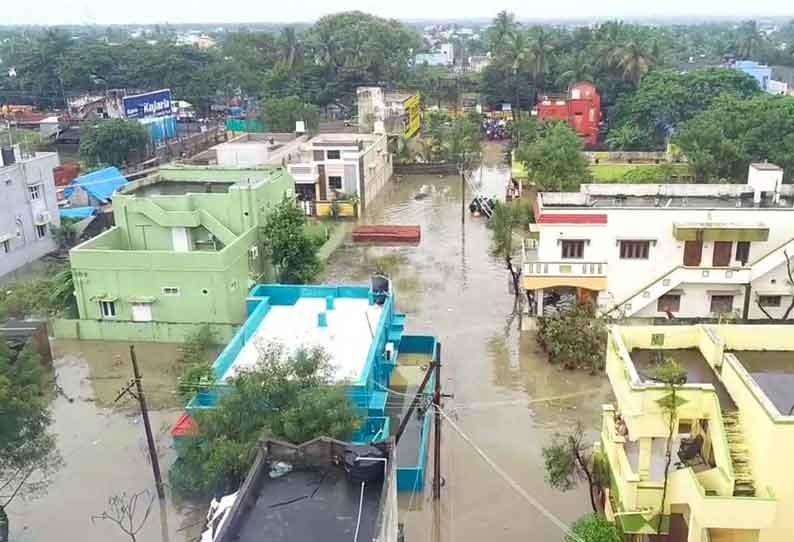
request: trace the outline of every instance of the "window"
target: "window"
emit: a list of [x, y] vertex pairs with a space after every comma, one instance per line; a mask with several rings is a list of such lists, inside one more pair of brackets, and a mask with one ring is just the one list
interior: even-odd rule
[[147, 303], [134, 303], [131, 305], [132, 311], [132, 320], [136, 322], [149, 322], [153, 320], [152, 313], [152, 308], [151, 304]]
[[581, 240], [564, 240], [561, 242], [562, 254], [562, 259], [582, 259], [584, 250], [585, 241]]
[[667, 294], [660, 297], [657, 302], [657, 311], [666, 313], [668, 312], [675, 313], [680, 311], [681, 294]]
[[41, 197], [41, 189], [42, 185], [40, 184], [36, 184], [38, 185], [33, 185], [28, 187], [29, 195], [31, 201], [40, 199]]
[[711, 298], [710, 308], [710, 312], [714, 314], [722, 314], [729, 313], [733, 311], [733, 301], [734, 297], [731, 295], [713, 295]]
[[2, 249], [2, 252], [7, 254], [11, 252], [10, 240], [5, 240], [0, 243], [0, 249]]
[[36, 234], [38, 239], [43, 239], [46, 235], [46, 226], [44, 225], [36, 225]]
[[103, 318], [115, 318], [117, 315], [116, 311], [115, 302], [111, 301], [100, 301], [100, 308], [101, 314]]
[[736, 253], [735, 259], [743, 265], [746, 265], [749, 260], [750, 250], [750, 242], [745, 241], [737, 242]]
[[620, 259], [648, 259], [649, 255], [650, 241], [620, 241]]
[[342, 190], [342, 176], [329, 176], [328, 179], [329, 189], [336, 190]]
[[339, 150], [328, 150], [327, 153], [327, 160], [337, 160], [341, 159], [341, 151]]
[[782, 296], [778, 295], [760, 295], [758, 298], [758, 302], [760, 306], [765, 307], [780, 307], [782, 302]]
[[176, 296], [180, 295], [180, 289], [177, 287], [163, 287], [162, 290], [163, 295], [168, 296]]

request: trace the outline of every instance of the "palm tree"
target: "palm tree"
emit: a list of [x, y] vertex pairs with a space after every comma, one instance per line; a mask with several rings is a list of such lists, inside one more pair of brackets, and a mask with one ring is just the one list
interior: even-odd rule
[[515, 100], [512, 107], [513, 119], [515, 121], [521, 105], [520, 100], [520, 74], [525, 72], [528, 66], [529, 54], [529, 46], [526, 32], [519, 32], [512, 33], [504, 48], [505, 59], [512, 67], [512, 73], [514, 78], [515, 94]]
[[518, 28], [513, 14], [506, 11], [501, 11], [495, 18], [489, 32], [491, 44], [491, 48], [493, 52], [499, 51], [502, 47], [506, 45], [511, 36], [517, 32]]
[[622, 49], [619, 53], [619, 58], [618, 65], [623, 71], [623, 79], [636, 85], [649, 70], [652, 62], [649, 56], [641, 44], [636, 41], [629, 41]]
[[757, 49], [763, 43], [763, 37], [758, 28], [756, 20], [750, 20], [742, 23], [739, 29], [739, 42], [737, 46], [737, 55], [745, 59], [749, 59]]
[[290, 70], [294, 67], [299, 48], [299, 44], [296, 33], [294, 28], [288, 27], [284, 27], [281, 32], [281, 45], [283, 57], [283, 65], [286, 69]]
[[594, 66], [586, 52], [582, 50], [575, 53], [567, 62], [568, 68], [559, 75], [556, 80], [556, 84], [561, 88], [566, 89], [571, 85], [581, 81], [593, 82], [594, 78]]
[[550, 35], [545, 32], [542, 28], [539, 28], [530, 43], [528, 49], [529, 65], [533, 81], [536, 87], [541, 86], [550, 69], [554, 56], [554, 47]]

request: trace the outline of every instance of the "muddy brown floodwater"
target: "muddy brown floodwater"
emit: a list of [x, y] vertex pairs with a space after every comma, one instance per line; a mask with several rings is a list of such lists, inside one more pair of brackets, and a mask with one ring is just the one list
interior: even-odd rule
[[[389, 185], [367, 212], [366, 223], [420, 224], [422, 240], [417, 247], [370, 247], [345, 244], [329, 259], [324, 280], [333, 283], [363, 283], [376, 268], [390, 272], [395, 285], [397, 309], [408, 314], [407, 333], [435, 334], [443, 345], [443, 391], [455, 395], [444, 404], [463, 431], [532, 496], [568, 524], [590, 509], [584, 486], [563, 494], [546, 485], [541, 450], [558, 432], [567, 430], [580, 420], [595, 441], [600, 425], [600, 404], [611, 401], [611, 393], [606, 377], [561, 370], [547, 363], [532, 332], [519, 332], [518, 318], [512, 316], [514, 300], [508, 290], [508, 275], [502, 264], [489, 255], [489, 232], [483, 219], [467, 216], [461, 227], [461, 189], [458, 177], [406, 176]], [[560, 530], [512, 490], [447, 424], [444, 428], [442, 451], [442, 474], [445, 482], [439, 507], [432, 506], [429, 480], [423, 493], [400, 495], [401, 520], [406, 524], [407, 541], [467, 541], [500, 540], [550, 541], [563, 539]], [[509, 174], [498, 145], [488, 144], [485, 168], [474, 176], [485, 195], [502, 194]], [[565, 398], [541, 403], [531, 401], [558, 396]]]
[[[125, 537], [116, 526], [106, 522], [92, 522], [90, 517], [103, 511], [110, 496], [124, 492], [130, 494], [155, 488], [141, 420], [134, 399], [128, 399], [117, 404], [112, 403], [119, 390], [132, 376], [127, 343], [72, 341], [59, 341], [53, 345], [56, 377], [61, 391], [52, 402], [53, 422], [52, 429], [65, 464], [55, 475], [46, 493], [38, 498], [16, 501], [10, 506], [11, 540], [18, 542], [50, 542], [58, 540], [93, 542], [124, 541]], [[177, 377], [172, 365], [177, 356], [177, 347], [173, 345], [137, 344], [136, 351], [141, 367], [150, 415], [164, 475], [174, 456], [169, 430], [181, 412], [179, 408], [184, 403], [173, 393]], [[144, 542], [184, 542], [196, 539], [207, 502], [192, 506], [188, 503], [175, 503], [169, 494], [163, 507], [155, 500], [149, 517], [137, 540]]]

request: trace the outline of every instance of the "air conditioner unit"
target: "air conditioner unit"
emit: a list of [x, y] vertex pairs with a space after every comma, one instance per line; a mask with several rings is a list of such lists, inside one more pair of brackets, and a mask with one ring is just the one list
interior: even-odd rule
[[51, 223], [51, 216], [49, 211], [46, 210], [39, 213], [37, 218], [37, 222], [39, 225]]

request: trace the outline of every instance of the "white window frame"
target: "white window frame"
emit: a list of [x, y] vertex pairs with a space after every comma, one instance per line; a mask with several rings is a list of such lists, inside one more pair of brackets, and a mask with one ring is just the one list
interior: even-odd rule
[[37, 239], [44, 239], [46, 236], [47, 230], [46, 226], [41, 224], [37, 224], [36, 226], [35, 224]]
[[[149, 322], [153, 321], [152, 308], [152, 303], [131, 303], [132, 311], [132, 320], [135, 322]], [[146, 316], [145, 318], [141, 318], [142, 315]], [[140, 309], [144, 309], [143, 313]]]
[[168, 287], [161, 287], [162, 295], [172, 297], [180, 296], [181, 292], [179, 287], [170, 286]]
[[28, 185], [28, 192], [30, 201], [35, 201], [41, 199], [42, 193], [43, 184], [39, 183], [40, 184]]
[[[330, 149], [326, 151], [326, 160], [329, 161], [337, 161], [342, 159], [342, 151], [339, 149]], [[338, 153], [338, 157], [336, 158], [332, 158], [329, 154], [333, 152], [334, 153]]]
[[115, 319], [118, 315], [114, 301], [99, 300], [100, 309], [100, 313], [103, 319]]
[[7, 254], [11, 252], [11, 246], [10, 239], [7, 239], [0, 242], [0, 248], [2, 248], [2, 253]]

